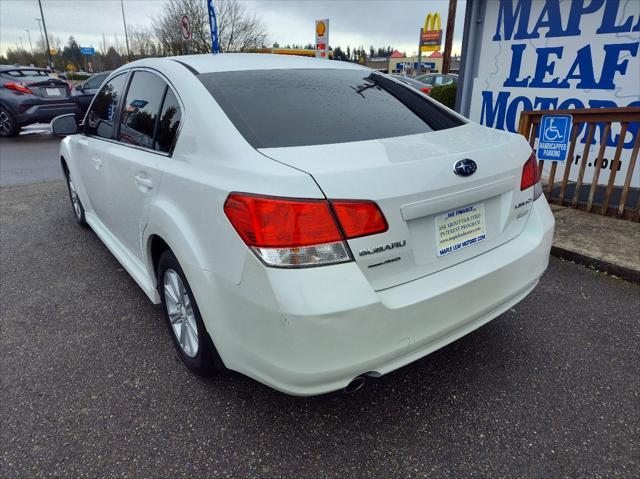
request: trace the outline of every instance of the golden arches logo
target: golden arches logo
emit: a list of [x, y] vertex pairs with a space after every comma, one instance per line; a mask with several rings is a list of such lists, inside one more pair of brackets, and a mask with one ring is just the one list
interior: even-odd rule
[[436, 12], [432, 14], [430, 13], [426, 16], [424, 24], [423, 31], [427, 31], [442, 30], [440, 14]]

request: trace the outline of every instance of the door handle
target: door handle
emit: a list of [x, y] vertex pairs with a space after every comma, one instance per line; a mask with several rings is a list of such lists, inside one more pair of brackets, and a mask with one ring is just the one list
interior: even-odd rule
[[148, 189], [146, 190], [152, 189], [153, 185], [153, 183], [151, 179], [143, 176], [141, 175], [137, 175], [136, 174], [135, 179], [136, 184], [143, 188]]

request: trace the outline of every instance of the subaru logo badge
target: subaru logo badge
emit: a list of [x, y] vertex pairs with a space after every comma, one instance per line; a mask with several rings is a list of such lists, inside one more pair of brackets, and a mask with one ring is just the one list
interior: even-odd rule
[[454, 166], [454, 170], [455, 174], [465, 177], [469, 176], [475, 173], [477, 169], [477, 164], [471, 159], [466, 158], [456, 162]]

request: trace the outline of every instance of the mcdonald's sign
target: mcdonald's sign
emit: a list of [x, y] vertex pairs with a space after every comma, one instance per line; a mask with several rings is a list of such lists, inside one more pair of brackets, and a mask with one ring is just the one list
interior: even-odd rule
[[420, 49], [422, 52], [435, 51], [441, 50], [442, 34], [441, 18], [439, 13], [430, 13], [426, 16], [423, 28], [421, 29], [420, 42]]

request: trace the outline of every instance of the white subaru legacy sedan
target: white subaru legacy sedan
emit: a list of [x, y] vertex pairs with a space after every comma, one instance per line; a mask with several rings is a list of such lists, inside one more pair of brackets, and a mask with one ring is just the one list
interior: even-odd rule
[[378, 377], [418, 359], [477, 329], [523, 299], [536, 285], [547, 266], [555, 222], [541, 190], [535, 158], [525, 138], [475, 124], [395, 79], [352, 63], [262, 54], [222, 54], [139, 60], [113, 71], [97, 93], [80, 128], [71, 115], [56, 118], [53, 132], [67, 136], [61, 143], [60, 156], [76, 221], [92, 229], [154, 303], [161, 303], [175, 347], [185, 365], [199, 375], [223, 368], [238, 371], [281, 391], [301, 396], [361, 386], [364, 377]]

